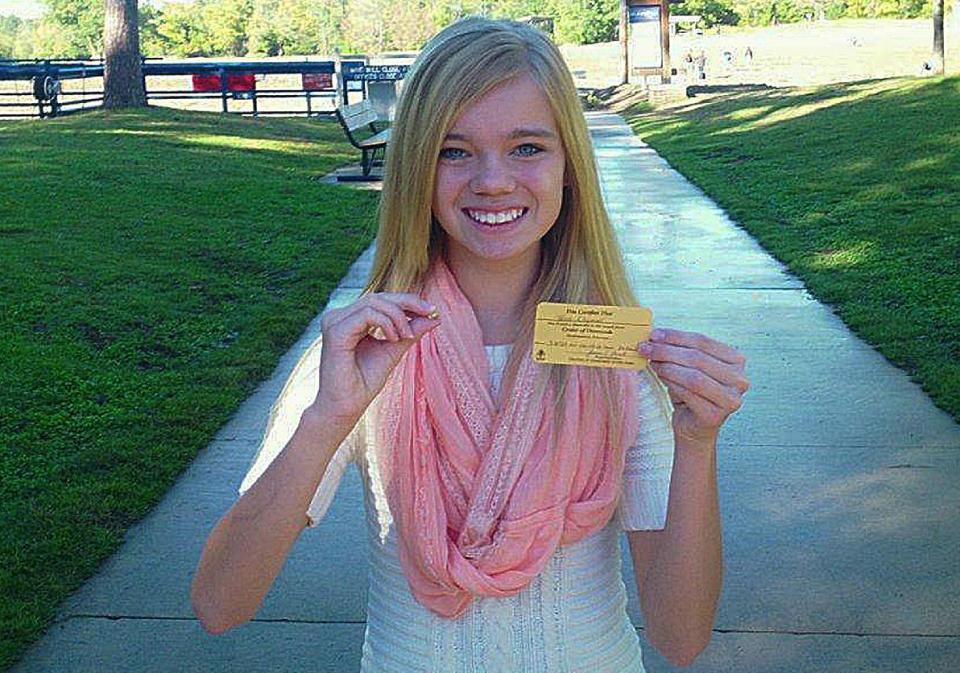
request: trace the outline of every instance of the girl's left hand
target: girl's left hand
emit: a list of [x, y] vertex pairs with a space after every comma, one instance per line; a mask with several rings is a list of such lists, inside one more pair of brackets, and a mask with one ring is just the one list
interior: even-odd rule
[[745, 357], [734, 348], [698, 333], [662, 328], [657, 328], [651, 333], [650, 340], [639, 345], [639, 353], [649, 360], [649, 366], [665, 384], [674, 403], [673, 427], [676, 439], [705, 448], [714, 446], [721, 426], [731, 414], [740, 408], [743, 395], [750, 386], [745, 374]]

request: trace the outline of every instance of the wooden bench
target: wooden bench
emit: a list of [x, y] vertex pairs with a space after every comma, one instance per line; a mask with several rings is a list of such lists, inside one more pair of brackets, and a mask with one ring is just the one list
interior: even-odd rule
[[[336, 111], [337, 117], [351, 144], [362, 152], [362, 174], [368, 177], [373, 165], [382, 166], [385, 149], [390, 137], [390, 129], [379, 130], [376, 125], [378, 118], [368, 98], [367, 99], [362, 102], [338, 107]], [[366, 126], [373, 135], [360, 139], [356, 136], [354, 132]]]

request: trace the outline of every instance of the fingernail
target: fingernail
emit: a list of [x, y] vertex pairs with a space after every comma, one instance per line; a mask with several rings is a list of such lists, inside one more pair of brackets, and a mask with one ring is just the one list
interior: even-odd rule
[[638, 350], [642, 353], [649, 353], [652, 347], [650, 343], [648, 342], [644, 342], [639, 345]]

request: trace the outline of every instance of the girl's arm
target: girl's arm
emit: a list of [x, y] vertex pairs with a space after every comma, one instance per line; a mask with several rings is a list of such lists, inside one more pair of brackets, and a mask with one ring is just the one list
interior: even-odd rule
[[717, 440], [721, 425], [740, 407], [749, 382], [745, 375], [745, 358], [734, 348], [699, 334], [658, 328], [638, 350], [649, 359], [649, 365], [666, 386], [675, 406], [672, 421], [675, 440], [674, 460], [665, 528], [661, 531], [629, 531], [628, 537], [648, 639], [672, 664], [683, 666], [690, 665], [710, 641], [722, 580], [722, 546], [717, 487]]
[[717, 493], [715, 445], [703, 447], [691, 446], [689, 440], [678, 438], [671, 480], [666, 525], [663, 531], [627, 531], [645, 625], [646, 637], [673, 665], [689, 666], [710, 641], [722, 578], [722, 543]]
[[234, 504], [216, 525], [207, 540], [191, 588], [191, 603], [204, 629], [211, 634], [218, 634], [252, 619], [273, 582], [279, 573], [292, 546], [307, 524], [306, 511], [336, 450], [352, 428], [325, 416], [321, 410], [311, 407], [302, 415], [295, 433], [281, 452], [259, 478]]
[[322, 345], [316, 398], [301, 415], [296, 431], [273, 461], [216, 525], [206, 543], [191, 588], [191, 603], [205, 630], [217, 635], [252, 618], [282, 567], [290, 549], [308, 522], [306, 512], [336, 451], [384, 385], [387, 378], [405, 352], [428, 331], [440, 323], [434, 307], [413, 293], [370, 293], [344, 308], [330, 310], [322, 317]]

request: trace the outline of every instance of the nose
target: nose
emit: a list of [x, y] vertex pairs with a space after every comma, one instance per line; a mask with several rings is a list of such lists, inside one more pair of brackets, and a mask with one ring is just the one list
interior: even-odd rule
[[515, 180], [504, 160], [498, 156], [484, 155], [477, 163], [476, 170], [470, 181], [470, 185], [473, 192], [479, 194], [499, 194], [511, 192], [515, 187]]

